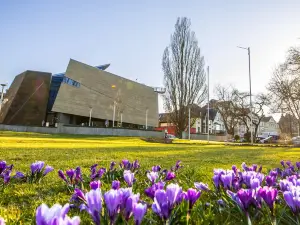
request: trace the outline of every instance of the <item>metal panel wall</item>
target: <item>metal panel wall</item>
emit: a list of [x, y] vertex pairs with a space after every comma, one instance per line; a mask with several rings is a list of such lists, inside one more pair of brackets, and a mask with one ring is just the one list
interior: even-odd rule
[[79, 88], [65, 83], [62, 83], [52, 109], [52, 111], [56, 112], [89, 117], [90, 108], [92, 108], [92, 117], [95, 118], [112, 120], [113, 115], [114, 101], [116, 106], [116, 112], [115, 121], [119, 121], [122, 113], [122, 121], [126, 123], [145, 125], [146, 121], [146, 111], [148, 114], [148, 126], [158, 127], [158, 94], [154, 92], [153, 88], [147, 86], [118, 76], [71, 59], [68, 66], [65, 76], [80, 83]]

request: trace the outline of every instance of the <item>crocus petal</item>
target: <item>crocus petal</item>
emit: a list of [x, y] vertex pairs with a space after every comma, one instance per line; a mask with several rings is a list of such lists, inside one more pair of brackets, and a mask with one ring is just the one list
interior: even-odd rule
[[136, 225], [140, 225], [143, 219], [143, 218], [147, 211], [147, 206], [148, 205], [139, 203], [134, 205], [133, 210], [134, 221]]

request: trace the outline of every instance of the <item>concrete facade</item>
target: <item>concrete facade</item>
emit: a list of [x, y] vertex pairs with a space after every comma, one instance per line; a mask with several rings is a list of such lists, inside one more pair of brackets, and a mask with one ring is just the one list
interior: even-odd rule
[[[96, 68], [71, 59], [67, 68], [65, 76], [79, 83], [78, 87], [62, 83], [59, 90], [55, 101], [52, 110], [54, 112], [85, 117], [89, 117], [91, 111], [92, 118], [108, 120], [112, 120], [114, 108], [115, 108], [115, 121], [120, 121], [121, 119], [123, 123], [127, 123], [145, 125], [147, 119], [147, 126], [158, 127], [158, 94], [154, 92], [153, 88], [118, 76]], [[72, 123], [76, 123], [76, 118], [70, 118], [70, 122], [72, 119]]]
[[164, 136], [164, 132], [160, 132], [140, 130], [121, 129], [107, 128], [98, 128], [82, 127], [60, 126], [57, 128], [44, 127], [22, 126], [17, 126], [0, 124], [0, 130], [8, 131], [23, 132], [45, 133], [48, 134], [67, 134], [88, 135], [117, 136], [140, 137], [154, 137], [163, 138]]
[[16, 76], [14, 80], [5, 96], [5, 102], [1, 108], [0, 115], [0, 123], [8, 124], [13, 125], [42, 125], [42, 121], [45, 120], [46, 114], [46, 108], [49, 95], [50, 82], [51, 78], [51, 73], [42, 72], [36, 71], [26, 71]]

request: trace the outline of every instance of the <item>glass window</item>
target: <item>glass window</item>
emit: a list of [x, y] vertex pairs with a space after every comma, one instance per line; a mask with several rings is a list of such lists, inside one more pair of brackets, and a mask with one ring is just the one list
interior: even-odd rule
[[63, 82], [71, 86], [78, 87], [80, 87], [80, 83], [72, 79], [65, 76], [63, 80]]

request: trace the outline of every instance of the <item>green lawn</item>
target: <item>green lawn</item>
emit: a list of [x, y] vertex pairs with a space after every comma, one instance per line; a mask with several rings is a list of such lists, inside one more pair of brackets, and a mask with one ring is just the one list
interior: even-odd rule
[[89, 174], [89, 167], [96, 162], [102, 166], [108, 167], [111, 161], [119, 161], [125, 158], [131, 160], [139, 159], [143, 171], [151, 168], [151, 166], [159, 164], [164, 168], [168, 168], [173, 165], [180, 159], [185, 167], [182, 173], [186, 176], [187, 184], [182, 184], [186, 186], [192, 185], [194, 181], [199, 181], [210, 182], [212, 172], [214, 168], [229, 168], [234, 164], [240, 166], [243, 161], [249, 164], [262, 164], [266, 170], [272, 167], [278, 166], [280, 160], [288, 160], [295, 161], [300, 159], [300, 148], [291, 148], [228, 146], [213, 144], [209, 145], [198, 142], [180, 142], [172, 144], [164, 144], [148, 143], [143, 141], [138, 138], [117, 137], [81, 136], [51, 135], [24, 133], [0, 132], [0, 159], [6, 161], [10, 164], [14, 164], [14, 171], [29, 171], [30, 163], [39, 160], [45, 161], [49, 165], [53, 166], [55, 170], [42, 180], [41, 184], [10, 184], [0, 195], [0, 215], [12, 224], [34, 224], [35, 208], [43, 202], [51, 205], [57, 202], [62, 204], [67, 203], [70, 198], [71, 194], [67, 192], [64, 184], [57, 176], [57, 170], [60, 169], [64, 170], [78, 166], [82, 167], [84, 173]]

